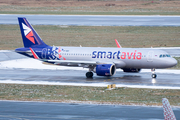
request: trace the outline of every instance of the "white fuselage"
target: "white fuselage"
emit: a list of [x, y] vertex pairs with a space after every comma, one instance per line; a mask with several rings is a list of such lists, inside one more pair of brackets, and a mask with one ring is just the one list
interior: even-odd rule
[[[173, 66], [178, 63], [177, 62], [174, 58], [170, 57], [167, 52], [160, 50], [148, 48], [108, 48], [90, 47], [55, 47], [60, 49], [60, 51], [55, 53], [62, 56], [66, 60], [75, 61], [93, 61], [100, 64], [105, 63], [112, 63], [116, 64], [116, 67], [119, 68], [168, 68]], [[60, 59], [63, 60], [65, 60], [64, 59]]]

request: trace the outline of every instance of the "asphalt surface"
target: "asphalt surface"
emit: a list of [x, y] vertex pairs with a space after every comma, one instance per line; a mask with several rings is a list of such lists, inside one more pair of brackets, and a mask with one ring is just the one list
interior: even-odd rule
[[[125, 73], [121, 71], [117, 70], [115, 75], [110, 77], [98, 76], [95, 73], [93, 79], [86, 79], [85, 75], [87, 71], [82, 69], [80, 70], [76, 70], [76, 68], [72, 69], [60, 69], [62, 70], [57, 69], [51, 70], [53, 69], [37, 69], [38, 67], [34, 69], [30, 69], [22, 68], [24, 69], [18, 68], [1, 68], [2, 64], [3, 66], [3, 61], [12, 60], [16, 60], [17, 58], [21, 59], [26, 57], [12, 51], [6, 51], [2, 52], [1, 50], [0, 55], [0, 82], [3, 83], [3, 82], [8, 83], [10, 80], [12, 83], [16, 83], [23, 82], [28, 84], [32, 83], [57, 84], [61, 85], [61, 83], [69, 85], [72, 84], [78, 84], [76, 85], [82, 84], [86, 85], [89, 84], [93, 86], [95, 84], [102, 84], [105, 86], [109, 84], [116, 84], [120, 86], [135, 86], [133, 87], [142, 86], [149, 87], [150, 85], [150, 88], [157, 87], [162, 87], [166, 88], [167, 87], [171, 87], [170, 89], [176, 88], [180, 89], [180, 82], [179, 77], [180, 79], [180, 74], [176, 74], [172, 72], [168, 71], [164, 72], [156, 72], [157, 76], [157, 78], [152, 80], [151, 75], [151, 70], [147, 70], [146, 72], [134, 73]], [[30, 60], [26, 61], [32, 64], [34, 62]], [[44, 65], [48, 68], [49, 68], [49, 65]], [[11, 63], [15, 64], [18, 62], [13, 62]], [[71, 68], [73, 67], [69, 67], [67, 68]], [[23, 65], [25, 64], [20, 64]]]
[[0, 14], [0, 24], [18, 24], [18, 22], [17, 18], [20, 17], [26, 17], [31, 24], [36, 25], [66, 25], [71, 26], [69, 25], [80, 26], [180, 26], [180, 16], [160, 16], [156, 15], [152, 16], [117, 16], [97, 15], [29, 15], [5, 14]]
[[[36, 102], [26, 102], [4, 101], [0, 101], [0, 120], [19, 120], [23, 119], [46, 120], [52, 119], [55, 120], [76, 120], [74, 119], [82, 120], [80, 119], [87, 120], [105, 120], [103, 119], [110, 120], [142, 120], [146, 119], [149, 120], [162, 120], [164, 119], [163, 115], [163, 111], [162, 107], [129, 106], [111, 105], [98, 105], [82, 104], [78, 104], [70, 103], [72, 104], [62, 103]], [[23, 84], [24, 81], [27, 84], [50, 84], [54, 83], [58, 85], [62, 83], [74, 85], [75, 84], [81, 85], [84, 84], [93, 85], [106, 84], [116, 84], [128, 86], [142, 86], [149, 87], [147, 86], [156, 87], [163, 86], [164, 88], [171, 87], [176, 87], [180, 88], [180, 74], [168, 73], [157, 73], [159, 78], [155, 79], [151, 79], [151, 72], [145, 72], [133, 74], [131, 73], [126, 73], [119, 71], [117, 71], [116, 75], [111, 77], [100, 77], [95, 75], [93, 79], [86, 79], [85, 75], [86, 71], [78, 70], [54, 70], [32, 69], [20, 69], [16, 68], [10, 69], [6, 69], [0, 69], [0, 82], [10, 83], [14, 83]], [[175, 114], [177, 119], [180, 119], [180, 108], [173, 108]], [[2, 60], [14, 60], [12, 52], [9, 53], [6, 52], [1, 54], [9, 55], [12, 57], [7, 57]]]
[[[79, 104], [74, 104], [58, 103], [38, 102], [25, 102], [5, 101], [0, 101], [0, 120], [53, 120], [104, 120], [145, 120], [143, 119], [150, 120], [162, 120], [164, 119], [163, 112], [163, 108], [161, 107], [155, 107], [135, 106], [130, 106], [110, 105], [99, 105]], [[177, 119], [177, 120], [180, 119], [180, 108], [173, 108], [174, 113]]]
[[8, 83], [29, 84], [47, 84], [52, 85], [50, 84], [59, 85], [72, 85], [93, 86], [100, 86], [105, 87], [109, 84], [115, 84], [120, 87], [124, 87], [145, 88], [159, 88], [180, 89], [180, 82], [179, 77], [180, 79], [180, 74], [166, 73], [157, 73], [158, 77], [156, 79], [152, 79], [151, 76], [151, 72], [130, 73], [125, 73], [121, 71], [117, 71], [115, 76], [110, 77], [106, 77], [98, 76], [94, 75], [93, 79], [88, 79], [84, 76], [87, 71], [75, 70], [47, 70], [27, 69], [0, 69], [0, 83]]

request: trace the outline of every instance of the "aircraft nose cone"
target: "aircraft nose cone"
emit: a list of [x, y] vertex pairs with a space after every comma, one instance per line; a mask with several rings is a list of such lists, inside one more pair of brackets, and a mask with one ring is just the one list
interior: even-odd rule
[[173, 59], [170, 60], [172, 61], [169, 61], [168, 65], [169, 63], [169, 66], [173, 67], [173, 66], [177, 65], [177, 60], [173, 58]]

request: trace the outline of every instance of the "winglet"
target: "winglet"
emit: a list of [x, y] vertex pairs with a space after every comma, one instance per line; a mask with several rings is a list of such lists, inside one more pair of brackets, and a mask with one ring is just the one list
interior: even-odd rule
[[118, 48], [122, 48], [118, 41], [115, 39], [116, 44]]
[[30, 48], [31, 51], [35, 59], [39, 59], [39, 58], [35, 52], [34, 52], [32, 48]]
[[167, 120], [176, 120], [176, 118], [173, 112], [169, 102], [168, 99], [164, 98], [162, 98], [163, 109], [164, 113], [164, 119]]

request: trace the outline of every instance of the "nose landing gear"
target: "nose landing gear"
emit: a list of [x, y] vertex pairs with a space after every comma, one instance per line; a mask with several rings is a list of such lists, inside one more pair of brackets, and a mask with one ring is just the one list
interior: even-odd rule
[[152, 78], [156, 78], [157, 76], [155, 73], [155, 69], [151, 69], [152, 73], [151, 77], [152, 75]]

